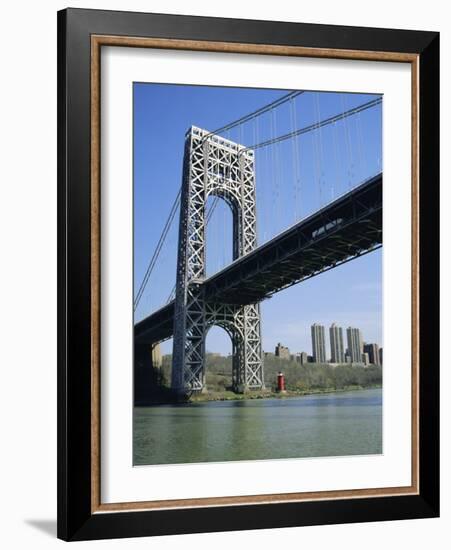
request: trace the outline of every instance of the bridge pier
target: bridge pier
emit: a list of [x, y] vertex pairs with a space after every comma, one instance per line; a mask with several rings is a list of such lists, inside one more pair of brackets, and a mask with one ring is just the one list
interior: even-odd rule
[[233, 348], [233, 386], [236, 392], [264, 388], [261, 342], [260, 310], [258, 305], [238, 305], [231, 303], [217, 303], [206, 300], [202, 283], [205, 279], [205, 206], [209, 195], [220, 196], [231, 208], [233, 216], [233, 260], [251, 251], [257, 246], [254, 164], [253, 152], [238, 144], [193, 126], [186, 134], [182, 186], [174, 325], [174, 343], [172, 377], [172, 389], [178, 393], [200, 392], [205, 388], [205, 336], [211, 326], [218, 325], [225, 329], [231, 337]]
[[[205, 391], [206, 364], [205, 366], [206, 353], [205, 342], [208, 331], [212, 326], [219, 326], [227, 332], [232, 342], [232, 388], [237, 393], [243, 393], [256, 389], [264, 389], [260, 326], [260, 314], [259, 305], [240, 306], [214, 303], [203, 300], [203, 290], [190, 288], [189, 294], [191, 300], [181, 314], [182, 319], [178, 323], [176, 318], [175, 337], [174, 346], [176, 353], [173, 357], [172, 386], [177, 392], [196, 391]], [[184, 348], [180, 349], [183, 342]]]
[[134, 348], [134, 405], [136, 406], [148, 404], [152, 402], [158, 401], [164, 391], [163, 384], [161, 365], [154, 361], [154, 349], [157, 344], [142, 344], [135, 341]]

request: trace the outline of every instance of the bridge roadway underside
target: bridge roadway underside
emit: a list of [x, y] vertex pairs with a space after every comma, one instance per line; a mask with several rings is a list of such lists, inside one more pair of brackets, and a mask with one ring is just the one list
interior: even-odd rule
[[[382, 174], [379, 174], [293, 226], [248, 254], [238, 259], [221, 271], [202, 282], [206, 299], [217, 303], [242, 304], [257, 303], [283, 289], [310, 278], [378, 248], [382, 245]], [[135, 343], [150, 344], [172, 337], [173, 332], [174, 310], [174, 302], [171, 302], [135, 325]]]

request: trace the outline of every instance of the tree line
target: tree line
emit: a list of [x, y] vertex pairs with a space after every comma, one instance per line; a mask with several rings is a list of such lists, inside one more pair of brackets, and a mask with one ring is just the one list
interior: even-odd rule
[[[382, 367], [377, 365], [366, 366], [346, 364], [334, 366], [327, 364], [308, 363], [303, 365], [296, 361], [272, 356], [268, 356], [264, 358], [265, 382], [267, 389], [276, 390], [278, 372], [282, 372], [285, 376], [286, 388], [290, 391], [303, 392], [327, 390], [339, 390], [356, 387], [366, 388], [380, 386], [382, 385]], [[208, 390], [218, 392], [229, 390], [232, 384], [232, 357], [210, 353], [206, 353], [206, 382]], [[162, 359], [161, 375], [162, 383], [169, 386], [172, 361], [172, 355], [165, 355]]]

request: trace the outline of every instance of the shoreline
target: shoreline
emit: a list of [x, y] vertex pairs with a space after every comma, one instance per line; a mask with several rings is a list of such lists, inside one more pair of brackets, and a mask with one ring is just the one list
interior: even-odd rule
[[282, 393], [270, 390], [268, 391], [252, 391], [242, 394], [237, 394], [231, 391], [217, 392], [212, 391], [193, 395], [183, 401], [160, 399], [156, 398], [155, 401], [133, 405], [136, 407], [146, 407], [158, 405], [183, 405], [204, 403], [211, 402], [238, 401], [262, 399], [287, 399], [314, 395], [318, 395], [375, 389], [382, 389], [382, 384], [376, 384], [368, 386], [351, 386], [340, 388], [331, 388], [304, 390], [288, 390]]
[[359, 386], [351, 386], [337, 389], [335, 388], [328, 388], [313, 390], [288, 390], [284, 392], [270, 391], [260, 392], [262, 391], [252, 391], [242, 394], [236, 394], [232, 392], [208, 392], [204, 394], [198, 394], [190, 397], [187, 403], [198, 403], [218, 401], [231, 401], [244, 400], [267, 399], [282, 399], [334, 393], [341, 393], [353, 391], [359, 391], [371, 389], [380, 389], [383, 385], [373, 385], [365, 387]]

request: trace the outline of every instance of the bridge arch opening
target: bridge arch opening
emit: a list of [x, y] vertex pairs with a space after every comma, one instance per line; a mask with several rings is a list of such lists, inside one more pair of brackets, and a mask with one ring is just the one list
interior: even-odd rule
[[206, 227], [205, 232], [205, 268], [206, 276], [208, 277], [219, 271], [232, 262], [236, 253], [234, 250], [234, 233], [237, 222], [236, 212], [232, 202], [224, 197], [216, 194], [211, 194], [207, 199], [206, 203], [205, 214]]
[[204, 373], [207, 390], [221, 392], [233, 389], [233, 332], [229, 327], [218, 325], [211, 325], [207, 330], [205, 334], [205, 371]]

